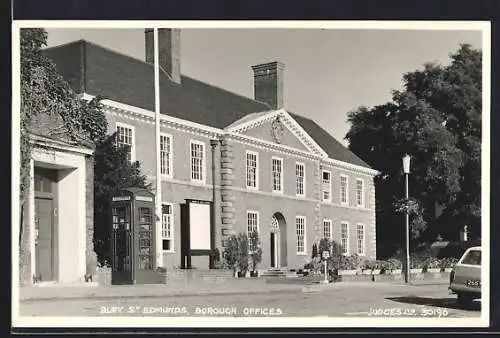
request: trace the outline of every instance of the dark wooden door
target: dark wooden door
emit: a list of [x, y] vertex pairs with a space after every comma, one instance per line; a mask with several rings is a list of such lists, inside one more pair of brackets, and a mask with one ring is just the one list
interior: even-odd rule
[[270, 247], [271, 263], [271, 267], [275, 268], [277, 263], [276, 260], [276, 242], [275, 237], [276, 239], [276, 235], [275, 233], [271, 233], [270, 240]]
[[54, 235], [53, 212], [53, 203], [52, 199], [35, 198], [35, 244], [36, 266], [36, 276], [41, 278], [42, 281], [50, 281], [54, 279]]

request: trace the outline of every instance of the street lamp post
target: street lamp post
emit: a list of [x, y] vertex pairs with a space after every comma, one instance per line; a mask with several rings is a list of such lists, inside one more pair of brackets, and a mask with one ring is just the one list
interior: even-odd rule
[[406, 203], [405, 212], [406, 237], [406, 258], [405, 279], [405, 283], [409, 283], [410, 279], [410, 236], [409, 213], [409, 192], [408, 181], [410, 170], [410, 159], [411, 159], [410, 155], [406, 154], [403, 158], [403, 169], [405, 176], [405, 199]]
[[[212, 164], [211, 166], [212, 170], [212, 202], [211, 219], [212, 227], [215, 227], [216, 216], [215, 211], [216, 194], [216, 190], [215, 185], [216, 187], [215, 158], [215, 151], [219, 142], [218, 140], [213, 139], [209, 141], [211, 146]], [[212, 269], [214, 268], [214, 261], [212, 253], [210, 256], [209, 264], [209, 268]], [[211, 245], [214, 246], [214, 243]], [[211, 248], [214, 249], [213, 247]]]

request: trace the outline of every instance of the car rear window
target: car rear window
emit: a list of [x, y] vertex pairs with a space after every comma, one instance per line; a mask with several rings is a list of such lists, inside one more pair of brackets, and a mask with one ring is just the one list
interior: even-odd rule
[[481, 251], [479, 250], [472, 250], [468, 252], [466, 256], [462, 259], [461, 264], [476, 265], [481, 265]]

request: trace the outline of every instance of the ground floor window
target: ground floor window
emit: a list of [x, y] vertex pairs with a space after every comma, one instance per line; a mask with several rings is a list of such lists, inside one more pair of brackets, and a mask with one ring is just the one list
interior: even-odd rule
[[302, 254], [306, 253], [305, 248], [306, 231], [305, 226], [306, 224], [305, 217], [301, 216], [297, 216], [296, 219], [296, 242], [297, 252], [298, 254]]
[[364, 236], [365, 238], [364, 229], [364, 225], [362, 224], [357, 224], [357, 254], [360, 255], [364, 255], [365, 253], [365, 243]]
[[[249, 237], [250, 235], [253, 231], [258, 232], [259, 219], [259, 215], [258, 212], [254, 211], [247, 211], [247, 236]], [[249, 242], [249, 251], [253, 251], [255, 248], [253, 247], [251, 242]]]
[[163, 204], [162, 207], [162, 246], [164, 251], [174, 251], [173, 232], [173, 212], [171, 204]]
[[341, 251], [343, 255], [347, 255], [349, 251], [348, 245], [349, 239], [349, 226], [347, 222], [342, 222], [341, 225]]
[[332, 221], [328, 219], [325, 219], [323, 222], [323, 238], [330, 240], [332, 239], [332, 229], [331, 231], [332, 225]]

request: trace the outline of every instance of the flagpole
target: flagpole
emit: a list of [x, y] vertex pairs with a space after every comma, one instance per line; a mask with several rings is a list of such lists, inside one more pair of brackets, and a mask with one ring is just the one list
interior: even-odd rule
[[155, 255], [156, 259], [155, 264], [156, 268], [163, 266], [162, 229], [162, 204], [161, 181], [160, 152], [160, 108], [159, 63], [159, 52], [158, 29], [154, 27], [154, 78], [155, 100], [155, 124], [156, 162], [156, 180], [155, 178], [156, 186], [155, 206], [156, 224], [156, 241], [155, 245], [156, 249]]

